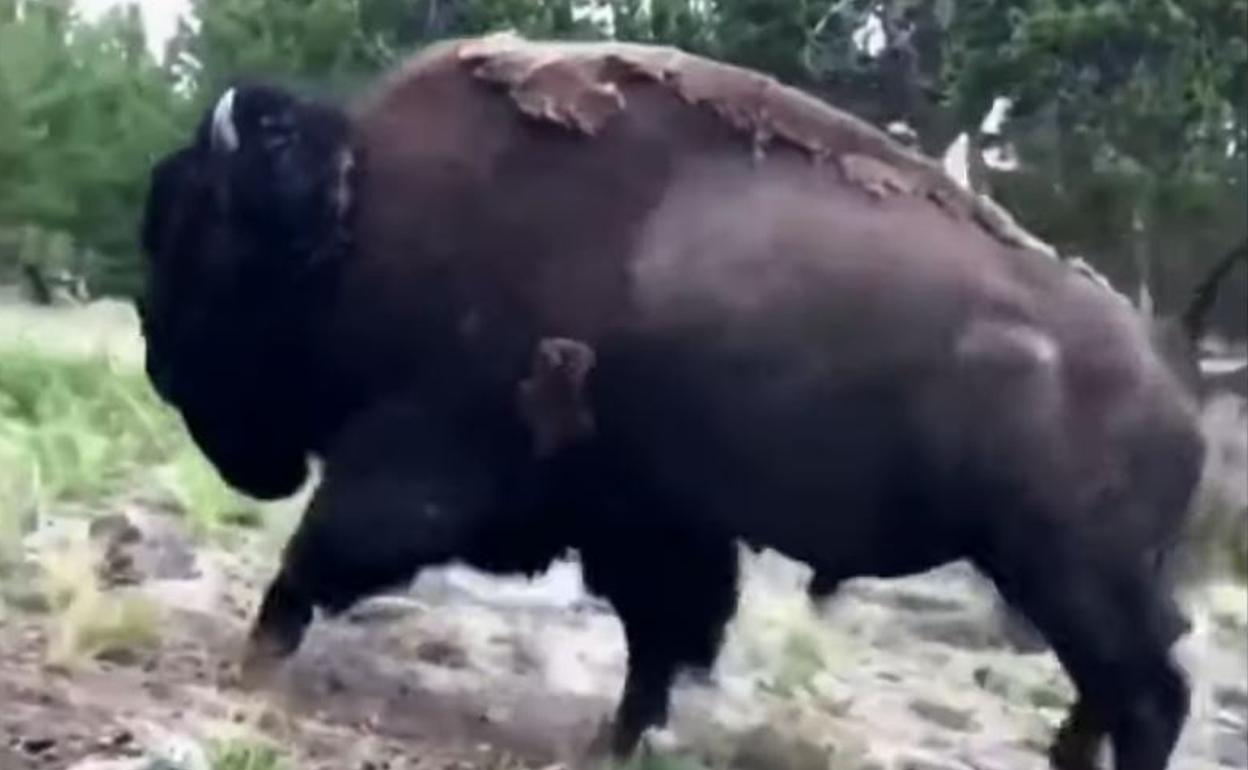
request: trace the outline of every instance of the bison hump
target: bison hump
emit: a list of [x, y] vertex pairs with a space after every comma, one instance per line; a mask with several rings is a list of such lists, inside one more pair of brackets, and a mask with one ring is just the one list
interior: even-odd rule
[[955, 218], [973, 223], [1006, 245], [1045, 251], [1044, 245], [993, 202], [959, 186], [936, 163], [897, 142], [881, 130], [810, 95], [755, 71], [690, 54], [671, 47], [618, 42], [531, 41], [509, 31], [455, 42], [449, 53], [478, 79], [500, 86], [523, 114], [594, 137], [614, 117], [628, 108], [626, 84], [642, 80], [669, 88], [692, 108], [708, 109], [750, 138], [756, 158], [762, 159], [771, 143], [783, 143], [807, 153], [815, 163], [830, 161], [844, 183], [861, 189], [875, 199], [916, 195]]

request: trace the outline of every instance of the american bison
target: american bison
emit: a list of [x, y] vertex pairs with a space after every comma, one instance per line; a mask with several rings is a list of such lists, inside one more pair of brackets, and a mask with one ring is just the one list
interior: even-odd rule
[[[536, 569], [566, 547], [582, 548], [589, 583], [613, 602], [625, 625], [631, 662], [613, 748], [628, 754], [642, 727], [662, 721], [673, 669], [710, 660], [735, 598], [734, 540], [771, 547], [812, 566], [821, 593], [852, 577], [905, 575], [967, 557], [1047, 638], [1077, 686], [1078, 700], [1050, 752], [1055, 768], [1086, 770], [1107, 738], [1119, 770], [1164, 770], [1187, 714], [1189, 689], [1169, 653], [1183, 622], [1154, 565], [1180, 535], [1204, 454], [1194, 398], [1131, 308], [1066, 264], [1039, 251], [1002, 212], [959, 188], [935, 166], [860, 121], [757, 73], [663, 48], [613, 43], [548, 43], [495, 34], [426, 48], [349, 109], [334, 107], [275, 88], [241, 85], [223, 95], [191, 143], [156, 166], [144, 228], [149, 284], [140, 304], [151, 378], [227, 481], [262, 498], [290, 493], [305, 479], [309, 454], [326, 459], [326, 476], [254, 626], [254, 651], [293, 652], [315, 605], [333, 610], [431, 564], [458, 557], [493, 570]], [[551, 338], [573, 339], [593, 352], [545, 402], [539, 385], [554, 374], [531, 361]]]

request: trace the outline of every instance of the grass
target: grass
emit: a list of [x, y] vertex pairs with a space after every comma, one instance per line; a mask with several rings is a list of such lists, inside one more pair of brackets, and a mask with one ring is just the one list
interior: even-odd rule
[[635, 757], [625, 764], [618, 765], [618, 770], [708, 770], [707, 766], [697, 759], [689, 756], [656, 751], [640, 751]]
[[212, 743], [210, 754], [211, 770], [290, 770], [291, 766], [284, 753], [279, 748], [268, 742], [257, 738], [237, 737]]
[[177, 414], [156, 396], [140, 368], [100, 355], [85, 358], [48, 354], [20, 348], [0, 351], [0, 489], [0, 558], [13, 548], [13, 537], [50, 508], [97, 507], [131, 490], [145, 487], [159, 489], [166, 504], [184, 514], [200, 534], [212, 533], [227, 525], [258, 523], [259, 507], [224, 484], [187, 435]]
[[159, 639], [160, 615], [154, 603], [135, 594], [121, 591], [106, 591], [101, 585], [96, 571], [97, 555], [83, 532], [82, 536], [68, 538], [57, 547], [41, 551], [38, 558], [39, 578], [52, 619], [46, 662], [55, 669], [71, 670], [90, 660], [107, 655], [132, 654], [155, 645]]

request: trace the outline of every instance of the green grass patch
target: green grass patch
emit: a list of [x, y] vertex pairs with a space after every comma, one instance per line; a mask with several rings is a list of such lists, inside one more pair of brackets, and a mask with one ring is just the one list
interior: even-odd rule
[[649, 750], [642, 750], [626, 763], [614, 765], [617, 770], [709, 770], [708, 766], [695, 757], [680, 754]]
[[101, 585], [95, 570], [97, 556], [89, 542], [82, 539], [69, 541], [60, 548], [43, 552], [39, 556], [40, 584], [53, 619], [47, 652], [47, 664], [59, 670], [73, 670], [87, 661], [106, 655], [132, 654], [155, 646], [159, 641], [160, 616], [155, 604], [139, 595], [123, 591], [108, 591]]
[[211, 747], [210, 758], [212, 770], [291, 770], [292, 766], [282, 751], [270, 743], [258, 739], [235, 738], [217, 742]]
[[48, 508], [81, 505], [94, 509], [130, 491], [155, 488], [167, 504], [185, 514], [201, 535], [231, 524], [256, 523], [259, 505], [229, 488], [190, 440], [178, 415], [157, 397], [141, 369], [103, 356], [76, 358], [18, 349], [0, 351], [0, 559], [31, 520]]

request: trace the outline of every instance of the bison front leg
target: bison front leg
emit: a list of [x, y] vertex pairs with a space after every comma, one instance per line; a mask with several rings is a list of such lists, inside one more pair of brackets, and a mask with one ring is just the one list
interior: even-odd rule
[[241, 672], [243, 685], [256, 686], [282, 661], [297, 651], [317, 609], [335, 615], [365, 598], [409, 581], [422, 568], [443, 560], [455, 550], [464, 511], [455, 511], [433, 486], [414, 478], [384, 474], [325, 479], [284, 551], [281, 567], [267, 588], [246, 645]]
[[300, 646], [314, 615], [314, 603], [285, 572], [281, 572], [269, 584], [262, 599], [260, 609], [249, 633], [240, 667], [240, 683], [247, 687], [260, 686], [281, 662], [294, 653]]
[[474, 540], [490, 525], [500, 490], [487, 456], [442, 422], [423, 418], [415, 409], [393, 406], [377, 409], [356, 421], [340, 438], [326, 460], [325, 475], [299, 525], [284, 549], [280, 570], [268, 586], [248, 640], [243, 663], [244, 683], [251, 684], [297, 650], [316, 609], [336, 615], [367, 597], [410, 581], [420, 570], [461, 555], [471, 559]]

